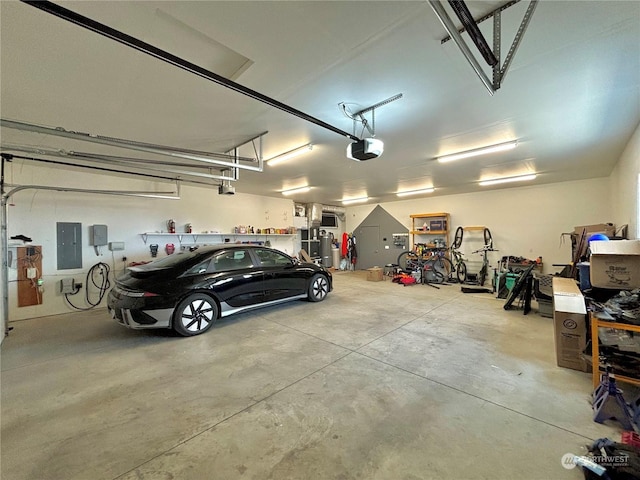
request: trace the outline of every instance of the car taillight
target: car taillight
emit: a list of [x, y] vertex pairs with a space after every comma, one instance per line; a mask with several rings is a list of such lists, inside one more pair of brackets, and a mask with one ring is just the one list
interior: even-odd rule
[[158, 296], [160, 295], [155, 293], [149, 292], [144, 292], [142, 296], [145, 297], [153, 297]]

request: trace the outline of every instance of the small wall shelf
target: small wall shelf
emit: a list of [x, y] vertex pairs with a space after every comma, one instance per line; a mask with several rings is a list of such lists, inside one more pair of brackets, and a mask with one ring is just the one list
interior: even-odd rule
[[[183, 241], [188, 244], [196, 244], [200, 238], [204, 241], [217, 241], [216, 243], [235, 243], [242, 239], [255, 239], [264, 238], [265, 240], [269, 238], [288, 238], [295, 237], [297, 234], [250, 234], [228, 233], [165, 233], [149, 232], [140, 234], [145, 244], [146, 244], [150, 237], [158, 237], [177, 238], [179, 244], [182, 245]], [[223, 240], [228, 238], [229, 242]]]

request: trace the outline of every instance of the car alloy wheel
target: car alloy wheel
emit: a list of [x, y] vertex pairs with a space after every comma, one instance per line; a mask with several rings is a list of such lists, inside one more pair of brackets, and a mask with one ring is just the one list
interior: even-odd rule
[[210, 296], [201, 293], [197, 293], [189, 296], [179, 303], [174, 314], [174, 330], [181, 335], [186, 336], [191, 336], [203, 333], [209, 329], [215, 322], [218, 316], [218, 309], [216, 303]]
[[315, 274], [310, 283], [308, 295], [309, 300], [314, 302], [318, 302], [323, 300], [327, 295], [329, 291], [329, 285], [328, 281], [326, 277], [320, 274]]

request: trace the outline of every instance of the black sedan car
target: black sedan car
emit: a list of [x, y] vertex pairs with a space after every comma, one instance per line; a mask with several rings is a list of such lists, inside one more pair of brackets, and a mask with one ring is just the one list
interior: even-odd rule
[[324, 300], [332, 288], [332, 277], [330, 272], [323, 267], [310, 263], [301, 263], [280, 251], [256, 245], [231, 245], [223, 244], [177, 253], [140, 266], [131, 267], [116, 280], [116, 286], [109, 292], [108, 307], [113, 317], [121, 324], [134, 329], [153, 328], [173, 328], [179, 335], [190, 336], [200, 334], [208, 330], [218, 318], [251, 309], [303, 298], [316, 302]]

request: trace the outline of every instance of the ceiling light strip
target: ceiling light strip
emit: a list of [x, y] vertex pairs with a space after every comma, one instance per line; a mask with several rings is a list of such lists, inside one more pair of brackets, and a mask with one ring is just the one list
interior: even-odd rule
[[303, 187], [295, 188], [287, 190], [283, 190], [281, 193], [286, 196], [295, 194], [300, 193], [305, 193], [311, 190], [311, 186], [305, 186]]
[[427, 194], [432, 193], [436, 190], [433, 188], [424, 188], [426, 189], [422, 189], [407, 191], [398, 192], [395, 194], [399, 197], [402, 197], [421, 194]]
[[281, 163], [308, 152], [313, 149], [313, 144], [309, 143], [278, 155], [277, 155], [266, 161], [269, 166], [273, 166]]
[[462, 159], [486, 154], [499, 152], [509, 150], [515, 148], [518, 144], [517, 140], [502, 143], [479, 148], [441, 156], [437, 157], [438, 162], [445, 163]]
[[537, 174], [528, 174], [524, 175], [509, 177], [498, 178], [480, 181], [479, 184], [481, 186], [489, 186], [499, 184], [515, 182], [526, 181], [534, 180], [537, 176]]
[[355, 198], [349, 199], [344, 199], [341, 201], [343, 205], [349, 205], [351, 204], [365, 202], [369, 200], [369, 199], [368, 195], [364, 197]]
[[226, 78], [136, 38], [70, 10], [48, 1], [21, 0], [25, 3], [53, 15], [106, 37], [182, 69], [273, 107], [346, 137], [354, 141], [360, 140], [353, 135], [312, 116]]

